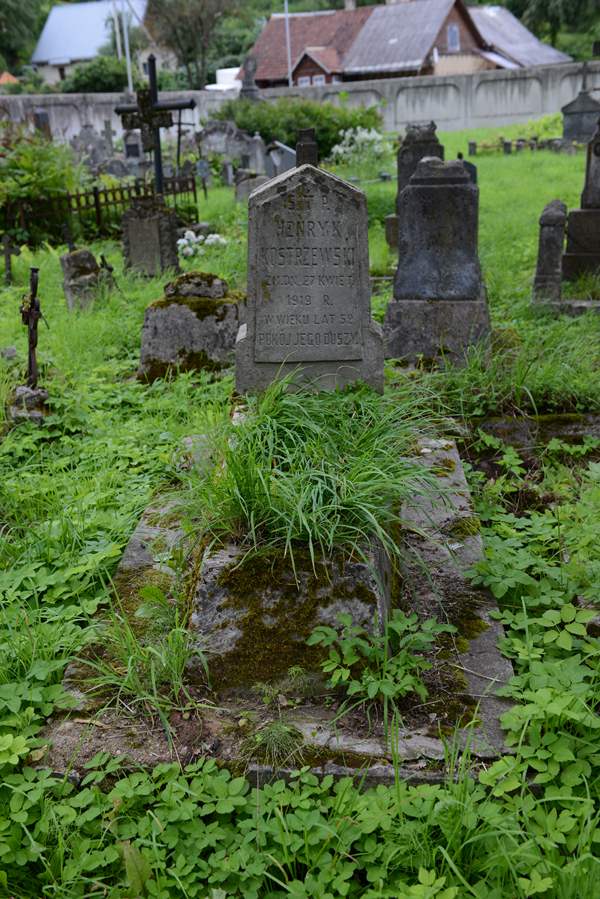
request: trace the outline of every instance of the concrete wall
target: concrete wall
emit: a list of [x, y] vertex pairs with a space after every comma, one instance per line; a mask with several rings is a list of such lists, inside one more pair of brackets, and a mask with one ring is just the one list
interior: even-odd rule
[[[409, 122], [435, 120], [441, 130], [457, 130], [466, 128], [496, 126], [521, 122], [557, 111], [578, 94], [582, 81], [581, 64], [572, 64], [513, 70], [498, 70], [465, 75], [425, 76], [328, 84], [321, 87], [267, 89], [262, 93], [266, 100], [288, 95], [340, 103], [340, 92], [346, 96], [345, 102], [351, 106], [380, 106], [386, 130], [397, 131]], [[33, 109], [39, 106], [48, 109], [53, 133], [57, 139], [69, 140], [88, 122], [98, 131], [102, 131], [105, 119], [110, 118], [117, 136], [122, 133], [119, 117], [114, 114], [114, 106], [122, 101], [122, 96], [113, 94], [60, 95], [0, 95], [0, 117], [18, 121], [31, 121]], [[184, 91], [161, 94], [161, 98], [176, 97], [195, 98], [196, 110], [183, 112], [183, 120], [198, 127], [226, 100], [235, 96], [235, 91]], [[589, 65], [588, 87], [600, 87], [600, 61]]]

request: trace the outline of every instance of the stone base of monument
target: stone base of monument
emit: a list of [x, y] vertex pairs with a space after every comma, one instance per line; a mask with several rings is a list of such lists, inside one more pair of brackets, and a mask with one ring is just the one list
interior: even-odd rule
[[31, 388], [25, 385], [21, 385], [16, 388], [8, 406], [8, 420], [13, 423], [19, 423], [23, 421], [30, 421], [40, 425], [48, 413], [48, 408], [47, 403], [49, 395], [47, 390], [40, 388]]
[[[201, 756], [211, 757], [258, 782], [307, 764], [317, 775], [354, 776], [365, 785], [393, 782], [397, 776], [417, 782], [437, 782], [448, 776], [447, 758], [466, 749], [472, 770], [505, 752], [499, 718], [508, 706], [496, 693], [512, 676], [512, 665], [497, 650], [503, 627], [492, 617], [497, 606], [486, 593], [473, 589], [466, 573], [482, 555], [482, 544], [460, 459], [453, 442], [428, 440], [420, 444], [419, 457], [436, 474], [439, 493], [415, 496], [404, 507], [406, 558], [401, 570], [393, 574], [383, 554], [372, 549], [365, 560], [344, 557], [316, 558], [314, 565], [299, 551], [294, 574], [289, 558], [271, 554], [243, 558], [242, 549], [234, 544], [199, 553], [184, 539], [176, 498], [154, 504], [145, 513], [126, 550], [114, 579], [122, 609], [135, 629], [144, 622], [134, 613], [144, 601], [139, 591], [148, 583], [159, 587], [167, 598], [185, 582], [195, 644], [206, 653], [213, 690], [207, 690], [204, 668], [193, 656], [188, 668], [188, 703], [185, 711], [171, 714], [169, 738], [159, 723], [105, 709], [107, 696], [93, 694], [85, 661], [68, 667], [64, 685], [73, 697], [75, 709], [50, 721], [42, 736], [50, 748], [40, 764], [78, 779], [86, 762], [100, 749], [138, 766], [178, 759], [185, 764]], [[356, 622], [372, 628], [390, 607], [455, 625], [457, 633], [443, 636], [428, 657], [432, 667], [423, 675], [429, 694], [425, 702], [413, 695], [402, 701], [395, 727], [386, 736], [379, 716], [360, 709], [340, 716], [341, 695], [327, 689], [316, 647], [305, 646], [306, 637], [318, 623], [335, 623], [335, 614], [344, 611]], [[273, 721], [284, 725], [297, 741], [294, 757], [274, 765], [251, 748], [260, 746], [260, 735]], [[181, 569], [167, 560], [172, 559], [187, 560]]]
[[393, 299], [387, 307], [383, 327], [385, 347], [385, 358], [399, 358], [413, 364], [421, 359], [430, 360], [446, 359], [456, 364], [463, 363], [469, 346], [486, 340], [490, 333], [490, 320], [487, 300], [483, 297], [478, 301], [460, 300], [425, 300]]
[[230, 291], [226, 282], [214, 275], [200, 272], [190, 272], [180, 276], [166, 285], [164, 297], [150, 305], [146, 310], [142, 329], [140, 366], [138, 374], [141, 379], [152, 381], [173, 370], [201, 370], [218, 371], [233, 364], [236, 335], [239, 327], [239, 305], [243, 298], [238, 292]]
[[564, 299], [554, 302], [548, 301], [536, 303], [536, 307], [544, 312], [548, 312], [557, 315], [567, 315], [573, 317], [586, 314], [588, 312], [600, 313], [600, 298], [596, 299], [584, 300], [574, 300]]

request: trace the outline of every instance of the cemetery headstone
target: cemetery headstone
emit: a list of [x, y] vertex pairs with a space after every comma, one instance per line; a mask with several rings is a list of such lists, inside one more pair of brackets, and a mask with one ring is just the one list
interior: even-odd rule
[[600, 116], [600, 102], [592, 96], [588, 89], [588, 66], [585, 61], [582, 68], [582, 86], [576, 98], [561, 108], [563, 119], [563, 140], [587, 143], [592, 137], [598, 120]]
[[230, 187], [234, 185], [234, 169], [233, 164], [230, 160], [226, 160], [222, 163], [221, 170], [221, 179], [225, 185]]
[[278, 141], [273, 141], [267, 148], [265, 161], [266, 173], [269, 177], [274, 177], [281, 174], [297, 166], [296, 151], [290, 147]]
[[259, 175], [248, 169], [242, 168], [238, 168], [235, 174], [235, 198], [237, 202], [246, 202], [251, 193], [257, 188], [270, 180], [267, 175]]
[[244, 62], [243, 71], [243, 76], [242, 85], [240, 91], [240, 98], [255, 102], [260, 100], [260, 92], [255, 81], [255, 76], [257, 68], [257, 62], [254, 56], [248, 56]]
[[563, 277], [567, 280], [573, 280], [582, 274], [600, 269], [600, 118], [595, 132], [587, 147], [586, 168], [584, 189], [581, 198], [581, 208], [569, 212], [567, 224], [567, 242], [566, 251], [563, 257]]
[[85, 124], [82, 128], [78, 135], [71, 139], [70, 144], [77, 158], [93, 171], [97, 171], [99, 167], [109, 159], [111, 154], [111, 147], [107, 144], [104, 135], [97, 134], [91, 124]]
[[504, 155], [510, 155], [512, 152], [512, 141], [508, 140], [503, 140], [502, 145], [503, 147], [503, 151]]
[[474, 141], [469, 141], [468, 144], [468, 154], [469, 156], [473, 156], [477, 155], [477, 143]]
[[227, 283], [215, 275], [199, 272], [188, 272], [165, 285], [164, 297], [146, 308], [142, 332], [139, 377], [148, 382], [164, 376], [170, 369], [216, 371], [233, 364], [235, 343], [239, 322], [239, 295], [229, 290]]
[[387, 308], [384, 325], [387, 357], [400, 358], [413, 362], [420, 357], [431, 359], [446, 357], [458, 362], [463, 360], [468, 345], [486, 338], [490, 328], [489, 314], [478, 254], [478, 221], [479, 193], [460, 160], [444, 163], [438, 158], [427, 158], [421, 161], [401, 197], [398, 241], [399, 261], [394, 284], [394, 297]]
[[554, 200], [544, 208], [539, 221], [540, 226], [537, 263], [533, 289], [533, 302], [539, 304], [548, 304], [561, 302], [562, 259], [567, 212], [567, 206], [559, 200]]
[[390, 248], [396, 250], [398, 246], [398, 216], [395, 214], [391, 214], [385, 217], [385, 234], [386, 242]]
[[124, 213], [122, 220], [123, 248], [125, 267], [152, 278], [167, 269], [179, 270], [177, 247], [177, 215], [158, 198], [150, 197], [143, 197], [134, 201], [132, 207]]
[[303, 165], [281, 175], [254, 191], [249, 200], [248, 253], [248, 294], [246, 320], [239, 328], [236, 345], [236, 388], [241, 395], [262, 390], [277, 378], [291, 373], [295, 382], [307, 384], [316, 389], [333, 389], [361, 380], [380, 391], [383, 386], [383, 347], [380, 327], [371, 319], [366, 199], [361, 191], [332, 175], [309, 165]]
[[69, 311], [87, 308], [94, 300], [104, 277], [104, 273], [91, 252], [86, 249], [78, 249], [63, 255], [60, 259], [63, 272], [63, 287], [67, 304]]
[[415, 171], [420, 160], [426, 157], [436, 157], [443, 160], [445, 155], [445, 151], [436, 134], [437, 127], [434, 121], [428, 123], [420, 124], [408, 124], [405, 135], [397, 153], [397, 193], [396, 210], [399, 214], [401, 192], [406, 187]]
[[126, 131], [124, 134], [124, 150], [126, 159], [141, 159], [143, 150], [142, 149], [141, 135], [139, 133], [132, 131]]
[[16, 256], [20, 255], [20, 249], [14, 245], [9, 235], [5, 233], [2, 238], [2, 252], [4, 259], [5, 274], [4, 278], [6, 286], [10, 286], [12, 282], [12, 256]]
[[29, 293], [23, 299], [19, 310], [22, 322], [27, 328], [28, 338], [28, 360], [27, 381], [26, 385], [19, 385], [15, 390], [14, 395], [8, 409], [8, 418], [14, 422], [29, 420], [40, 424], [47, 410], [46, 403], [48, 399], [47, 391], [38, 387], [38, 365], [37, 360], [38, 326], [40, 319], [44, 320], [38, 295], [39, 269], [32, 267], [30, 271], [30, 286]]
[[298, 167], [307, 164], [317, 167], [319, 163], [318, 152], [318, 146], [316, 140], [316, 133], [314, 128], [299, 129], [296, 146], [296, 166]]
[[52, 141], [52, 133], [48, 111], [42, 107], [38, 107], [33, 110], [33, 121], [35, 130], [43, 135], [47, 140]]

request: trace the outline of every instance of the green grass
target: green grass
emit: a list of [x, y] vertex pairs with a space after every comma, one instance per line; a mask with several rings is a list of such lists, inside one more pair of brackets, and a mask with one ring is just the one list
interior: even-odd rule
[[[104, 688], [149, 714], [178, 715], [186, 704], [184, 611], [150, 609], [148, 631], [127, 631], [111, 587], [116, 565], [143, 509], [157, 492], [188, 483], [173, 461], [182, 438], [228, 420], [233, 381], [189, 374], [145, 386], [135, 380], [144, 307], [160, 296], [166, 278], [147, 280], [124, 274], [117, 245], [103, 243], [120, 285], [87, 312], [68, 314], [62, 293], [59, 254], [45, 248], [14, 260], [16, 285], [0, 292], [0, 346], [16, 345], [20, 362], [14, 369], [0, 360], [0, 401], [23, 374], [27, 337], [17, 312], [32, 262], [39, 264], [41, 305], [51, 327], [40, 326], [41, 383], [51, 391], [51, 413], [42, 428], [21, 424], [0, 441], [0, 894], [20, 899], [96, 897], [258, 897], [362, 897], [597, 899], [600, 778], [597, 642], [586, 637], [587, 615], [578, 598], [597, 606], [599, 490], [597, 445], [542, 446], [528, 464], [509, 447], [471, 446], [473, 465], [483, 451], [495, 453], [492, 472], [469, 474], [483, 523], [486, 557], [475, 574], [496, 595], [507, 634], [501, 649], [514, 661], [515, 677], [509, 688], [513, 708], [504, 719], [510, 750], [505, 758], [473, 775], [464, 761], [447, 784], [415, 786], [402, 782], [361, 793], [347, 781], [336, 784], [306, 774], [256, 790], [210, 761], [135, 771], [102, 753], [77, 778], [65, 779], [44, 768], [43, 722], [68, 703], [60, 685], [65, 666], [99, 639], [94, 613], [102, 608], [113, 663], [97, 673]], [[385, 529], [388, 508], [372, 509], [376, 492], [392, 501], [404, 466], [401, 457], [425, 423], [449, 413], [466, 419], [511, 410], [599, 410], [600, 321], [594, 314], [575, 320], [532, 313], [529, 298], [537, 245], [537, 221], [545, 203], [556, 197], [576, 206], [582, 186], [583, 158], [526, 152], [507, 157], [490, 154], [477, 159], [481, 193], [480, 251], [488, 287], [494, 331], [491, 355], [473, 351], [466, 368], [411, 372], [389, 364], [385, 399], [360, 394], [309, 398], [267, 396], [253, 420], [233, 432], [239, 446], [225, 445], [232, 429], [223, 427], [220, 446], [228, 464], [222, 480], [200, 488], [217, 503], [201, 524], [216, 537], [254, 525], [259, 540], [312, 540], [318, 548], [366, 534], [368, 512]], [[200, 200], [200, 217], [212, 221], [230, 241], [194, 262], [243, 289], [246, 277], [246, 212], [223, 187]], [[393, 263], [383, 244], [381, 222], [394, 205], [395, 184], [367, 184], [373, 269], [380, 274]], [[265, 735], [264, 758], [299, 750], [278, 732]], [[442, 135], [448, 158], [465, 149], [469, 134]], [[394, 160], [343, 173], [372, 178]], [[345, 479], [360, 502], [342, 503]], [[376, 299], [380, 316], [387, 298], [384, 287]]]

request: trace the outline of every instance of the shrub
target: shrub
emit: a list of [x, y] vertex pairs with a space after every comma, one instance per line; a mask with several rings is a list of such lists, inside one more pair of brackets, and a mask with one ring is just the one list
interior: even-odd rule
[[274, 102], [263, 102], [257, 103], [240, 99], [226, 102], [215, 116], [220, 119], [231, 119], [240, 128], [252, 134], [258, 132], [265, 141], [270, 142], [276, 139], [294, 148], [299, 130], [311, 127], [315, 128], [320, 157], [325, 159], [339, 141], [343, 131], [361, 128], [369, 129], [381, 127], [381, 115], [375, 107], [365, 108], [351, 108], [295, 98], [281, 98]]
[[[67, 93], [104, 93], [121, 92], [127, 87], [127, 78], [125, 62], [112, 57], [100, 56], [90, 62], [77, 65], [72, 73], [62, 82], [61, 91]], [[140, 80], [134, 76], [134, 81]]]

